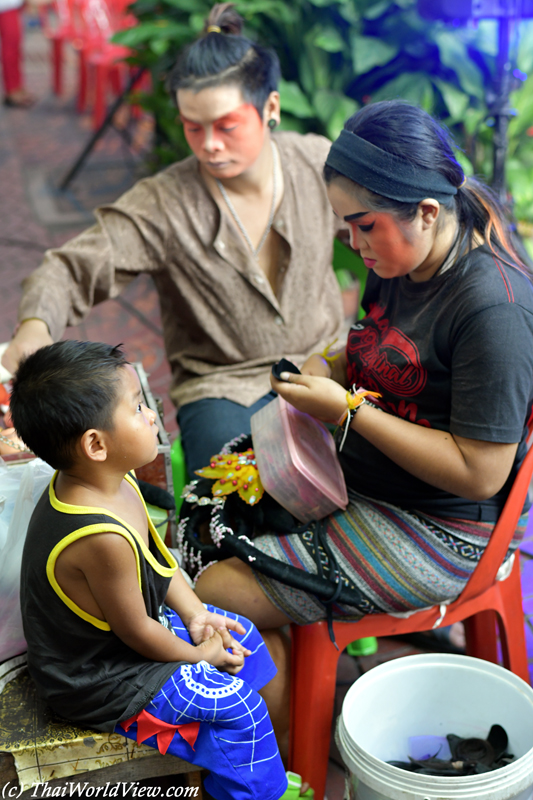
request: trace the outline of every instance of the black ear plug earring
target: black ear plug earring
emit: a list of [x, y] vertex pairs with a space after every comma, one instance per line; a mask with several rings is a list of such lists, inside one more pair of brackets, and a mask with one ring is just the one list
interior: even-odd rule
[[268, 122], [268, 126], [272, 131], [276, 128], [278, 123], [277, 122], [275, 119], [271, 118]]

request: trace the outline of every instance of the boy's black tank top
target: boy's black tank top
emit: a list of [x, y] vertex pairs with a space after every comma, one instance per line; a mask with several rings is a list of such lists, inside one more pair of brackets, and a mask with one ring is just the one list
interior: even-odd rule
[[[67, 505], [57, 499], [54, 489], [55, 475], [40, 499], [30, 521], [23, 553], [21, 579], [21, 604], [25, 638], [28, 646], [28, 668], [42, 698], [61, 716], [103, 731], [113, 731], [117, 722], [128, 719], [142, 709], [183, 662], [154, 662], [144, 657], [129, 647], [111, 631], [109, 625], [85, 612], [64, 594], [55, 579], [54, 566], [61, 551], [78, 538], [96, 533], [109, 532], [121, 534], [130, 542], [136, 558], [139, 583], [149, 616], [165, 625], [166, 620], [161, 611], [171, 578], [178, 566], [149, 519], [149, 550], [140, 536], [133, 528], [107, 510]], [[141, 497], [136, 482], [131, 476], [125, 476]]]

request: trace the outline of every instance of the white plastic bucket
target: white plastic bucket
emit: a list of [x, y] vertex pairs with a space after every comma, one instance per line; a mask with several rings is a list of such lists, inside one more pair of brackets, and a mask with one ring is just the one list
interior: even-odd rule
[[[533, 689], [522, 680], [504, 668], [480, 659], [448, 654], [429, 654], [405, 657], [380, 665], [359, 678], [347, 693], [337, 725], [337, 742], [344, 761], [349, 770], [350, 800], [531, 800], [533, 796]], [[450, 732], [462, 737], [486, 738], [493, 723], [503, 725], [509, 737], [508, 750], [516, 759], [506, 766], [482, 775], [462, 777], [436, 777], [412, 773], [387, 764], [391, 760], [408, 760], [408, 737], [422, 735], [446, 736]]]

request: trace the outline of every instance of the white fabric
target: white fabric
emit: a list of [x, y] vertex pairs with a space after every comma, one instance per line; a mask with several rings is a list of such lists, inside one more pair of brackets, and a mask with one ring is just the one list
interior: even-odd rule
[[14, 9], [22, 7], [24, 0], [0, 0], [0, 13]]

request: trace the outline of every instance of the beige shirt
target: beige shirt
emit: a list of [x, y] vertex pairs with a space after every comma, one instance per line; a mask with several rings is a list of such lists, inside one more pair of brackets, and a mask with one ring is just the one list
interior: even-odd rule
[[320, 351], [339, 334], [342, 323], [341, 298], [331, 263], [333, 240], [339, 226], [327, 198], [321, 172], [331, 143], [321, 136], [281, 132], [275, 135], [284, 176], [284, 194], [272, 225], [280, 237], [280, 285], [276, 295], [229, 216], [221, 212], [201, 178], [197, 158], [190, 157], [139, 183], [113, 204], [96, 209], [97, 224], [58, 249], [47, 251], [42, 265], [24, 283], [18, 320], [36, 317], [45, 320], [54, 339], [60, 338], [66, 326], [80, 323], [94, 304], [116, 296], [139, 273], [150, 273], [159, 294], [166, 351], [172, 370], [171, 400], [178, 406], [206, 397], [229, 399], [248, 407], [270, 390], [269, 374], [272, 364], [284, 356], [300, 365], [311, 352]]

